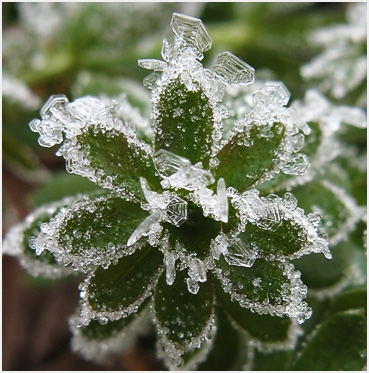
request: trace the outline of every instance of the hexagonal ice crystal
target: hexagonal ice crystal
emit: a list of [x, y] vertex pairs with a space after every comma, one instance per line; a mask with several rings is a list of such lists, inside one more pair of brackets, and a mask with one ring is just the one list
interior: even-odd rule
[[270, 98], [275, 102], [283, 106], [287, 105], [290, 98], [290, 93], [286, 86], [281, 82], [279, 81], [270, 81], [265, 84], [265, 89], [267, 92]]
[[260, 218], [257, 223], [257, 224], [260, 228], [272, 231], [274, 231], [282, 224], [279, 208], [277, 204], [278, 203], [269, 203], [265, 205], [264, 205], [263, 209], [260, 212]]
[[308, 167], [310, 163], [308, 157], [304, 154], [299, 153], [297, 154], [293, 154], [283, 165], [282, 170], [285, 174], [296, 175], [300, 175], [304, 174]]
[[166, 208], [166, 215], [168, 222], [178, 227], [184, 223], [187, 219], [187, 202], [181, 198], [173, 194]]
[[193, 17], [182, 15], [183, 14], [174, 13], [172, 17], [171, 24], [172, 29], [174, 33], [177, 37], [181, 38], [190, 46], [195, 46], [199, 51], [204, 52], [210, 49], [212, 44], [212, 40], [205, 27], [201, 20]]
[[248, 247], [238, 238], [227, 239], [229, 244], [227, 249], [227, 253], [224, 254], [224, 257], [228, 264], [238, 266], [246, 267], [251, 268], [254, 263], [257, 257], [255, 253], [252, 249]]
[[66, 112], [65, 105], [69, 102], [67, 97], [64, 95], [52, 95], [41, 108], [40, 113], [42, 119], [50, 119], [54, 117], [62, 122], [69, 119], [68, 118]]
[[255, 71], [254, 68], [249, 65], [248, 64], [229, 52], [223, 52], [218, 56], [213, 69], [216, 74], [220, 77], [224, 84], [228, 86], [246, 85], [250, 84], [254, 82]]
[[176, 173], [181, 169], [191, 166], [191, 162], [187, 159], [169, 151], [161, 149], [154, 153], [153, 156], [154, 163], [160, 175], [168, 177]]

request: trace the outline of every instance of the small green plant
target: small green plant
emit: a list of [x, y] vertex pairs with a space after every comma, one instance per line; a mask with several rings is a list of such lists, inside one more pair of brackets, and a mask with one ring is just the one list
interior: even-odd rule
[[[41, 109], [41, 118], [30, 122], [31, 130], [40, 134], [39, 145], [46, 147], [62, 144], [56, 154], [65, 158], [67, 171], [89, 179], [99, 186], [93, 192], [69, 197], [57, 202], [41, 206], [10, 230], [4, 241], [4, 253], [17, 256], [31, 275], [54, 279], [77, 273], [87, 275], [80, 287], [80, 306], [69, 322], [73, 335], [72, 348], [86, 358], [99, 361], [124, 349], [150, 318], [157, 332], [157, 353], [168, 369], [223, 369], [221, 357], [232, 357], [224, 369], [257, 367], [264, 358], [270, 363], [267, 367], [303, 369], [317, 347], [326, 343], [327, 330], [336, 330], [335, 325], [353, 325], [360, 352], [364, 349], [362, 311], [346, 312], [331, 311], [333, 316], [300, 351], [298, 356], [292, 357], [304, 332], [300, 325], [311, 316], [312, 310], [305, 300], [308, 290], [295, 266], [306, 256], [319, 254], [331, 259], [327, 233], [332, 233], [334, 244], [342, 243], [354, 229], [364, 212], [341, 188], [319, 178], [321, 168], [333, 155], [326, 151], [335, 130], [330, 121], [349, 117], [354, 111], [325, 105], [324, 97], [314, 91], [308, 91], [304, 101], [286, 107], [291, 96], [282, 82], [269, 81], [245, 95], [242, 107], [225, 92], [228, 87], [252, 86], [255, 78], [253, 68], [229, 52], [219, 54], [211, 70], [201, 64], [203, 53], [211, 48], [212, 40], [201, 20], [175, 13], [172, 18], [172, 37], [163, 40], [162, 60], [147, 59], [137, 61], [141, 67], [154, 71], [144, 79], [144, 84], [151, 92], [153, 138], [136, 128], [135, 124], [118, 118], [119, 103], [87, 96], [69, 102], [65, 95], [52, 95]], [[322, 216], [327, 211], [330, 215], [324, 228], [320, 227]], [[363, 358], [355, 356], [354, 367], [361, 367]], [[308, 156], [316, 161], [310, 169]], [[365, 121], [358, 113], [356, 121]]]

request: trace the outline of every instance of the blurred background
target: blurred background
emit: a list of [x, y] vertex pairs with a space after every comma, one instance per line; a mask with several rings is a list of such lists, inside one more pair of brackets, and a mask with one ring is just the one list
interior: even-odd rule
[[[3, 234], [15, 223], [21, 220], [36, 206], [72, 194], [91, 190], [95, 187], [87, 180], [67, 173], [64, 168], [64, 160], [55, 156], [56, 149], [44, 149], [37, 144], [37, 136], [28, 127], [29, 120], [39, 117], [39, 109], [51, 94], [64, 94], [71, 100], [88, 94], [113, 98], [120, 97], [137, 108], [136, 118], [149, 128], [150, 106], [149, 91], [141, 84], [148, 72], [138, 67], [137, 58], [159, 58], [163, 37], [169, 32], [172, 12], [177, 12], [201, 18], [213, 40], [213, 48], [205, 54], [204, 65], [211, 65], [219, 52], [227, 50], [238, 56], [256, 69], [256, 79], [282, 80], [291, 91], [291, 100], [303, 99], [305, 92], [313, 86], [335, 103], [366, 108], [366, 9], [355, 8], [353, 3], [174, 3], [170, 2], [132, 3], [2, 3], [2, 67], [2, 94]], [[78, 299], [77, 280], [70, 283], [46, 282], [30, 278], [20, 267], [16, 259], [3, 256], [3, 370], [101, 370], [100, 366], [85, 362], [69, 350], [70, 335], [66, 319], [75, 309]], [[107, 370], [142, 370], [163, 369], [153, 355], [154, 339], [149, 335], [140, 339], [132, 352], [112, 360]], [[366, 150], [366, 132], [353, 129], [347, 137], [363, 154]], [[366, 195], [356, 195], [360, 203], [366, 202]], [[144, 131], [150, 142], [149, 132]]]

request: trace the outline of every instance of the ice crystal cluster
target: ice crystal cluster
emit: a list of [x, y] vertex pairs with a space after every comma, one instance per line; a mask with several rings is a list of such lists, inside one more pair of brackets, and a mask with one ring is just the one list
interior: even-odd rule
[[[366, 84], [367, 66], [366, 46], [367, 42], [367, 2], [351, 3], [347, 9], [347, 23], [336, 25], [315, 30], [309, 34], [308, 39], [311, 44], [324, 50], [317, 56], [307, 64], [302, 67], [301, 72], [303, 77], [307, 80], [315, 80], [320, 81], [320, 89], [324, 92], [328, 92], [335, 98], [340, 99], [361, 85]], [[361, 97], [364, 106], [366, 102], [366, 97]]]
[[[147, 59], [138, 61], [139, 66], [152, 71], [142, 82], [151, 91], [153, 140], [151, 146], [138, 136], [135, 123], [123, 121], [116, 116], [120, 106], [116, 100], [109, 103], [95, 97], [86, 96], [70, 102], [65, 95], [51, 96], [41, 109], [41, 118], [30, 121], [31, 130], [40, 134], [39, 145], [46, 147], [61, 145], [56, 155], [64, 157], [67, 171], [88, 178], [102, 188], [88, 195], [77, 195], [39, 208], [9, 232], [4, 241], [4, 252], [18, 257], [31, 274], [52, 278], [82, 272], [88, 276], [80, 286], [80, 306], [70, 320], [74, 349], [89, 359], [102, 360], [110, 353], [122, 351], [149, 317], [158, 334], [157, 351], [169, 369], [194, 369], [208, 356], [217, 334], [219, 307], [225, 308], [236, 325], [241, 314], [254, 345], [271, 350], [293, 349], [301, 331], [298, 324], [309, 318], [312, 311], [305, 301], [307, 289], [291, 261], [314, 252], [331, 258], [326, 232], [319, 228], [321, 216], [318, 212], [305, 213], [294, 194], [285, 189], [280, 195], [264, 193], [258, 188], [280, 174], [291, 178], [305, 173], [309, 165], [308, 157], [300, 151], [311, 130], [297, 110], [287, 107], [291, 95], [283, 83], [272, 80], [253, 92], [251, 105], [245, 114], [235, 121], [231, 131], [225, 138], [222, 125], [231, 112], [222, 102], [227, 87], [253, 85], [255, 72], [252, 67], [229, 52], [219, 53], [212, 68], [202, 66], [203, 53], [212, 47], [212, 39], [200, 19], [174, 13], [172, 19], [172, 35], [163, 41], [162, 60]], [[269, 323], [271, 329], [284, 330], [281, 340], [259, 342], [252, 332], [254, 323]]]

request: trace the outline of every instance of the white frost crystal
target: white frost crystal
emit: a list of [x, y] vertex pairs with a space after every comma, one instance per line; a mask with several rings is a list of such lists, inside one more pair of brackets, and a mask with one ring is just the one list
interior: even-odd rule
[[172, 29], [176, 36], [183, 39], [187, 45], [196, 47], [200, 52], [204, 52], [210, 49], [212, 44], [212, 40], [205, 27], [201, 20], [193, 17], [183, 15], [183, 14], [174, 13], [172, 19], [171, 23]]
[[162, 194], [157, 193], [150, 190], [147, 180], [143, 178], [140, 178], [141, 186], [146, 199], [149, 203], [148, 207], [151, 213], [135, 230], [132, 234], [127, 243], [129, 247], [139, 240], [142, 236], [146, 236], [157, 233], [160, 228], [159, 222], [166, 221], [178, 227], [184, 223], [187, 219], [187, 202], [174, 193], [167, 192], [167, 191]]
[[257, 258], [257, 256], [254, 250], [248, 246], [238, 238], [233, 238], [228, 240], [228, 244], [226, 253], [224, 253], [224, 257], [228, 264], [237, 266], [248, 267], [246, 268], [252, 267], [254, 263]]
[[232, 54], [228, 52], [224, 52], [218, 56], [214, 66], [214, 72], [222, 79], [223, 83], [228, 86], [241, 85], [246, 85], [254, 83], [254, 78], [255, 70], [249, 65], [237, 57]]

